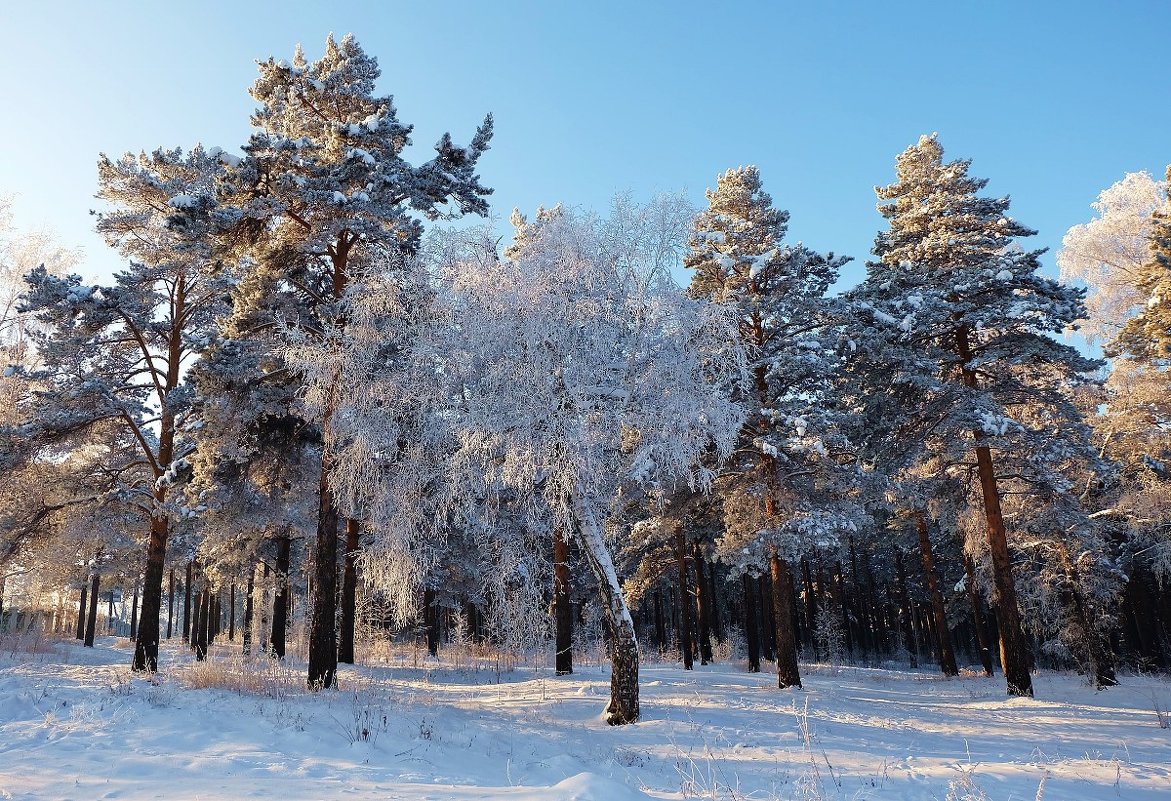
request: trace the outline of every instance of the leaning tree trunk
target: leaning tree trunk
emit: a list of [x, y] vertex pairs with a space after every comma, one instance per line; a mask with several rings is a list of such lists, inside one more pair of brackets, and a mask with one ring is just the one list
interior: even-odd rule
[[797, 644], [793, 623], [793, 601], [794, 587], [791, 571], [786, 561], [774, 552], [770, 557], [769, 563], [772, 585], [772, 603], [775, 622], [775, 652], [779, 688], [802, 687], [799, 673]]
[[603, 612], [611, 634], [610, 643], [612, 668], [610, 700], [603, 713], [605, 721], [612, 726], [635, 722], [639, 718], [638, 647], [633, 621], [623, 595], [611, 557], [600, 526], [593, 512], [580, 497], [574, 503], [578, 525], [577, 530], [585, 558], [596, 578]]
[[356, 564], [359, 553], [359, 542], [360, 526], [359, 521], [347, 517], [345, 526], [346, 530], [346, 548], [344, 556], [344, 565], [340, 635], [337, 659], [339, 663], [354, 664], [355, 659], [354, 650], [355, 629], [356, 625], [357, 569]]
[[[553, 532], [553, 561], [554, 575], [553, 598], [555, 629], [555, 675], [568, 675], [573, 673], [572, 654], [572, 610], [570, 594], [570, 576], [569, 565], [570, 551], [568, 538], [562, 530], [558, 529]], [[659, 622], [661, 626], [661, 609], [659, 609]]]
[[689, 590], [690, 585], [687, 566], [687, 546], [682, 518], [680, 519], [676, 532], [676, 557], [678, 576], [680, 603], [680, 621], [679, 640], [684, 670], [693, 670], [692, 614], [694, 609], [694, 601]]
[[97, 612], [97, 607], [100, 584], [100, 573], [94, 572], [92, 576], [91, 582], [87, 623], [84, 638], [84, 646], [93, 648], [95, 639]]
[[939, 586], [938, 576], [929, 535], [927, 522], [924, 514], [920, 512], [916, 514], [919, 545], [921, 553], [924, 575], [932, 602], [939, 648], [939, 661], [941, 670], [945, 676], [957, 676], [959, 672], [954, 654], [952, 642], [947, 623], [946, 607]]
[[[1001, 661], [1005, 673], [1008, 695], [1033, 697], [1033, 690], [1029, 667], [1031, 658], [1020, 615], [997, 482], [990, 447], [985, 443], [987, 438], [982, 430], [974, 430], [973, 435], [975, 440], [978, 472], [982, 492], [992, 566], [997, 622], [1000, 634]], [[978, 379], [974, 371], [966, 366], [972, 358], [967, 329], [961, 328], [956, 331], [958, 353], [964, 364], [960, 371], [964, 385], [974, 389], [978, 388]]]
[[291, 541], [287, 535], [277, 539], [276, 579], [278, 584], [274, 594], [273, 611], [270, 644], [272, 654], [279, 659], [284, 659], [286, 651], [286, 636], [290, 586], [289, 578]]

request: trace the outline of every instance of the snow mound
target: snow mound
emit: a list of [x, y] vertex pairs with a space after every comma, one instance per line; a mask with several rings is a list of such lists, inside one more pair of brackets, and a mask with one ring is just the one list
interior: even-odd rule
[[583, 772], [567, 778], [543, 791], [540, 797], [544, 801], [642, 801], [651, 797], [644, 793], [612, 779], [588, 772]]

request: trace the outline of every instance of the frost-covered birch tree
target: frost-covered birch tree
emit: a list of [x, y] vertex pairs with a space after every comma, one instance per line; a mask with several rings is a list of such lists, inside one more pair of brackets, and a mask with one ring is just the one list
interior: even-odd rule
[[740, 360], [735, 329], [721, 307], [686, 299], [636, 239], [621, 235], [605, 221], [563, 212], [526, 227], [508, 259], [485, 258], [453, 262], [441, 275], [441, 306], [450, 317], [437, 341], [440, 364], [455, 388], [453, 422], [457, 448], [451, 460], [454, 495], [481, 498], [495, 485], [508, 488], [517, 502], [552, 528], [575, 532], [598, 583], [603, 612], [611, 634], [612, 681], [605, 719], [613, 725], [638, 719], [638, 654], [634, 628], [612, 559], [610, 545], [626, 535], [607, 522], [622, 499], [667, 491], [677, 482], [707, 489], [713, 474], [699, 462], [705, 452], [730, 453], [742, 414], [726, 395], [726, 385], [739, 380]]

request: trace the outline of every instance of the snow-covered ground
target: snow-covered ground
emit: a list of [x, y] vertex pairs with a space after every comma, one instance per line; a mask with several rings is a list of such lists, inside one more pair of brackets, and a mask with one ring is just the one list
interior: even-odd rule
[[227, 646], [217, 646], [218, 664], [196, 670], [178, 644], [167, 644], [158, 683], [129, 675], [127, 643], [107, 638], [88, 650], [71, 642], [55, 645], [56, 653], [0, 653], [0, 799], [148, 799], [233, 801], [237, 799], [434, 799], [536, 801], [621, 801], [650, 798], [1035, 800], [1042, 784], [1045, 800], [1171, 799], [1171, 730], [1160, 728], [1155, 708], [1171, 707], [1171, 681], [1125, 675], [1122, 687], [1096, 693], [1073, 676], [1044, 673], [1036, 677], [1037, 700], [1005, 699], [1002, 680], [971, 677], [949, 680], [924, 672], [805, 666], [805, 691], [777, 691], [773, 676], [722, 664], [686, 672], [675, 666], [644, 665], [641, 722], [611, 729], [599, 717], [608, 689], [608, 670], [590, 666], [567, 678], [521, 668], [507, 674], [441, 665], [343, 669], [341, 691], [303, 693], [299, 666], [251, 671], [252, 692], [192, 687], [219, 683], [234, 670]]

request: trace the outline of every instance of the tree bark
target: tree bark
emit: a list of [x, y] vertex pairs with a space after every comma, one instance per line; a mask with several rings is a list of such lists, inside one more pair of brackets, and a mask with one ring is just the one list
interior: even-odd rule
[[276, 573], [277, 586], [274, 595], [270, 645], [272, 654], [279, 659], [284, 659], [286, 652], [286, 636], [290, 586], [289, 580], [291, 540], [287, 535], [278, 538], [276, 542], [277, 548]]
[[436, 591], [429, 587], [424, 589], [423, 606], [425, 635], [429, 655], [438, 659], [438, 649], [440, 637], [438, 617], [438, 610], [436, 602]]
[[748, 660], [748, 672], [753, 673], [760, 672], [760, 645], [758, 611], [755, 597], [756, 591], [755, 582], [748, 573], [743, 573], [742, 578], [743, 601], [745, 609], [745, 619], [744, 623], [746, 644]]
[[774, 552], [770, 557], [770, 571], [772, 583], [772, 604], [775, 623], [775, 642], [776, 662], [779, 688], [801, 687], [798, 663], [797, 643], [792, 623], [794, 586], [791, 571], [786, 561]]
[[693, 670], [692, 615], [695, 604], [690, 592], [688, 571], [686, 562], [687, 552], [687, 546], [682, 517], [678, 522], [676, 530], [676, 556], [680, 603], [680, 621], [679, 640], [684, 670]]
[[251, 653], [254, 607], [255, 574], [256, 568], [255, 564], [250, 564], [250, 568], [247, 581], [242, 636], [242, 654], [248, 657]]
[[704, 558], [701, 546], [697, 542], [693, 544], [693, 562], [695, 566], [696, 594], [698, 629], [699, 650], [701, 665], [705, 665], [713, 661], [710, 620], [712, 600], [709, 594], [709, 585], [705, 575]]
[[[983, 499], [994, 584], [997, 622], [1000, 633], [1001, 662], [1006, 678], [1008, 695], [1033, 697], [1033, 689], [1029, 670], [1030, 654], [1020, 615], [997, 482], [990, 447], [984, 443], [987, 435], [976, 429], [973, 433], [975, 439], [978, 471]], [[963, 361], [961, 375], [964, 385], [974, 389], [978, 387], [978, 380], [974, 370], [967, 366], [972, 358], [967, 329], [959, 328], [956, 332], [958, 354]]]
[[97, 607], [100, 584], [100, 574], [95, 571], [92, 576], [91, 582], [87, 623], [84, 638], [84, 646], [93, 648], [94, 644], [96, 631]]
[[[570, 593], [570, 576], [569, 565], [570, 551], [568, 538], [561, 529], [553, 531], [553, 566], [554, 570], [553, 597], [555, 632], [555, 675], [568, 675], [573, 673], [572, 646], [572, 613]], [[658, 621], [661, 626], [661, 608], [657, 607]]]
[[338, 663], [353, 664], [355, 660], [354, 645], [356, 622], [357, 574], [356, 561], [359, 555], [360, 541], [360, 524], [356, 519], [347, 518], [345, 526], [346, 532], [346, 548], [344, 556], [344, 565], [340, 635], [338, 653]]
[[918, 512], [916, 516], [916, 521], [924, 575], [933, 606], [933, 612], [936, 623], [936, 632], [939, 654], [939, 662], [941, 670], [945, 676], [957, 676], [959, 672], [956, 662], [947, 621], [946, 609], [939, 583], [925, 514]]
[[168, 588], [168, 610], [166, 636], [168, 640], [172, 638], [173, 628], [173, 622], [175, 603], [175, 577], [174, 568], [169, 569]]
[[206, 657], [208, 644], [207, 633], [208, 617], [210, 598], [210, 592], [206, 585], [195, 598], [194, 618], [191, 634], [191, 646], [197, 661], [203, 661]]
[[87, 581], [82, 586], [77, 618], [76, 635], [76, 640], [84, 640], [86, 625], [86, 616], [89, 585]]
[[[329, 485], [329, 477], [334, 463], [327, 444], [323, 450], [319, 487], [319, 512], [314, 553], [310, 609], [309, 656], [307, 684], [313, 689], [324, 689], [333, 686], [337, 665], [337, 563], [339, 515]], [[324, 433], [327, 442], [333, 409], [328, 409], [325, 416]]]
[[236, 617], [236, 587], [234, 582], [230, 586], [230, 600], [228, 620], [229, 631], [228, 636], [228, 641], [234, 641]]
[[578, 524], [577, 531], [585, 558], [596, 578], [602, 607], [610, 632], [610, 647], [612, 668], [611, 683], [611, 696], [603, 714], [605, 721], [612, 726], [635, 722], [640, 715], [638, 674], [639, 654], [633, 622], [619, 584], [616, 572], [600, 526], [593, 512], [580, 497], [573, 502]]

